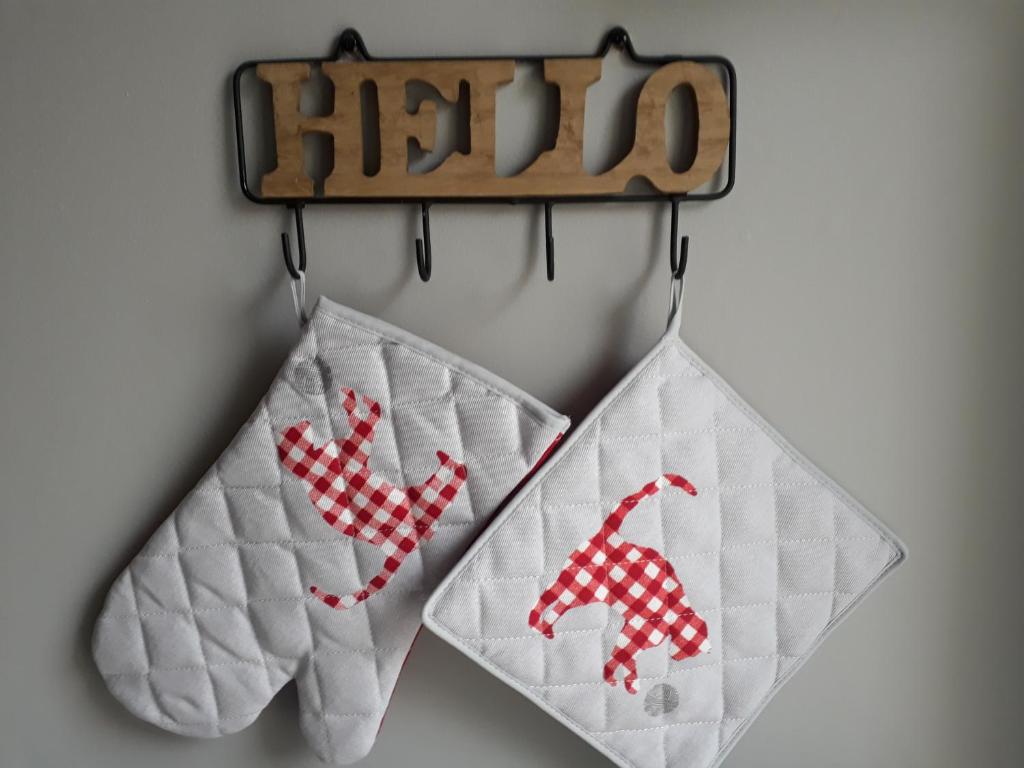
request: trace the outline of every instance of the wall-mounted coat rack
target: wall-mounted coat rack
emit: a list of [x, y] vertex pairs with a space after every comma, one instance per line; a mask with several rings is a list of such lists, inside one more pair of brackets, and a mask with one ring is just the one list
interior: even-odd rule
[[[294, 211], [300, 263], [295, 266], [287, 233], [282, 235], [285, 263], [296, 280], [307, 264], [302, 209], [309, 204], [413, 203], [420, 206], [423, 232], [416, 242], [417, 267], [424, 282], [429, 279], [432, 266], [429, 213], [432, 203], [544, 203], [547, 278], [554, 278], [554, 247], [552, 207], [555, 203], [668, 201], [672, 207], [672, 270], [678, 275], [685, 262], [686, 237], [678, 251], [678, 207], [680, 202], [720, 199], [733, 189], [736, 167], [736, 73], [730, 61], [720, 56], [642, 56], [636, 52], [626, 31], [618, 27], [606, 34], [595, 55], [446, 58], [372, 58], [357, 31], [346, 29], [329, 59], [249, 60], [238, 67], [232, 77], [240, 188], [252, 202], [287, 206]], [[516, 61], [541, 63], [545, 81], [559, 89], [559, 115], [555, 144], [517, 175], [498, 176], [495, 169], [496, 90], [514, 78]], [[583, 165], [583, 131], [587, 88], [601, 78], [602, 59], [614, 46], [635, 62], [655, 68], [643, 85], [636, 100], [636, 127], [632, 148], [619, 163], [599, 175], [586, 172]], [[407, 86], [411, 81], [427, 82], [448, 102], [459, 102], [461, 91], [468, 92], [469, 152], [452, 152], [436, 168], [424, 173], [409, 173], [408, 142], [413, 139], [426, 152], [434, 147], [437, 112], [435, 102], [424, 99], [413, 113], [406, 109]], [[252, 70], [271, 90], [276, 166], [261, 177], [258, 193], [249, 187], [241, 90], [243, 76]], [[669, 162], [664, 112], [670, 95], [682, 85], [691, 89], [696, 110], [696, 147], [690, 167], [676, 171]], [[305, 168], [303, 137], [310, 133], [327, 134], [333, 141], [333, 167], [319, 195]], [[315, 65], [333, 84], [334, 104], [330, 114], [309, 117], [300, 111], [300, 90], [309, 77]], [[375, 87], [377, 122], [369, 138], [363, 113], [363, 86], [368, 82]], [[379, 146], [379, 159], [372, 173], [364, 167], [364, 143], [370, 139]], [[625, 191], [635, 177], [645, 178], [656, 191], [641, 193]], [[713, 181], [725, 164], [722, 185], [711, 191], [693, 191]]]

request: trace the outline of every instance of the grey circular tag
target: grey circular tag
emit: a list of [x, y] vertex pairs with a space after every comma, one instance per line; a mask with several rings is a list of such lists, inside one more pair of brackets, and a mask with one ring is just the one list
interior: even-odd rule
[[306, 358], [299, 361], [294, 366], [292, 379], [296, 387], [301, 391], [307, 394], [318, 394], [324, 390], [324, 378], [330, 376], [329, 368], [318, 358], [310, 359]]
[[644, 702], [644, 708], [646, 713], [652, 716], [656, 716], [670, 713], [676, 709], [679, 705], [680, 701], [679, 694], [674, 686], [667, 684], [658, 684], [653, 686], [646, 696]]

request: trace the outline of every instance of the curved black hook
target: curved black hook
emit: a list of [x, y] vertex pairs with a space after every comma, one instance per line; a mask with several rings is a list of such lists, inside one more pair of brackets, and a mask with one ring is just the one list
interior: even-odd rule
[[423, 282], [429, 282], [432, 270], [432, 254], [430, 237], [429, 216], [429, 203], [421, 202], [422, 238], [417, 238], [415, 242], [416, 259], [418, 272], [420, 277]]
[[296, 269], [292, 256], [290, 237], [287, 232], [282, 232], [281, 237], [283, 253], [286, 268], [292, 279], [299, 280], [306, 269], [307, 259], [306, 247], [302, 214], [303, 205], [301, 203], [291, 206], [294, 211], [299, 252], [299, 265]]
[[555, 272], [554, 249], [553, 227], [552, 220], [552, 202], [545, 202], [544, 206], [545, 216], [546, 252], [546, 270], [547, 280], [550, 282], [554, 280]]
[[640, 62], [641, 58], [637, 53], [633, 46], [628, 32], [622, 27], [615, 27], [607, 32], [601, 43], [597, 52], [597, 57], [603, 57], [614, 47], [621, 49], [634, 61]]
[[680, 242], [678, 234], [678, 220], [679, 202], [678, 198], [672, 198], [670, 246], [670, 267], [673, 278], [677, 280], [682, 279], [686, 269], [688, 254], [688, 236], [683, 236]]
[[368, 61], [372, 59], [359, 32], [353, 28], [347, 28], [342, 33], [339, 38], [333, 57], [336, 61], [340, 59], [346, 54], [358, 55], [361, 59]]

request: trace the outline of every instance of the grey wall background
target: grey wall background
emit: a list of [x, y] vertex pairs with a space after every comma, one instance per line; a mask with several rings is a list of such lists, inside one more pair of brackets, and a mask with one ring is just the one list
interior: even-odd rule
[[[259, 399], [296, 334], [277, 241], [286, 214], [245, 203], [236, 186], [227, 77], [247, 57], [321, 54], [344, 26], [355, 25], [379, 55], [590, 51], [606, 27], [625, 23], [643, 52], [716, 52], [732, 57], [740, 75], [739, 186], [724, 202], [683, 208], [692, 255], [683, 327], [685, 338], [786, 435], [907, 539], [910, 561], [843, 626], [767, 710], [729, 759], [728, 766], [1011, 766], [1024, 762], [1020, 591], [1024, 271], [1024, 102], [1019, 51], [1024, 25], [1022, 3], [918, 3], [390, 2], [4, 2], [0, 2], [0, 161], [2, 440], [0, 447], [0, 766], [314, 766], [297, 730], [295, 694], [287, 688], [250, 730], [213, 743], [180, 739], [136, 721], [108, 696], [88, 654], [90, 630], [110, 581], [229, 440]], [[577, 419], [648, 349], [664, 323], [668, 216], [647, 207], [557, 207], [558, 281], [544, 282], [540, 214], [526, 208], [434, 208], [434, 280], [420, 285], [412, 265], [417, 212], [403, 207], [316, 209], [307, 214], [311, 289], [415, 331], [504, 375]], [[451, 649], [425, 634], [412, 654], [369, 766], [561, 766], [604, 764], [601, 756]]]

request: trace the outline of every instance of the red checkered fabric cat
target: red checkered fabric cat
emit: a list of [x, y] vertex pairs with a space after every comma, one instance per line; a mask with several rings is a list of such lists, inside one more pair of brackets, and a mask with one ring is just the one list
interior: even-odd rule
[[442, 466], [424, 483], [403, 489], [397, 488], [370, 470], [368, 463], [375, 427], [381, 416], [380, 404], [365, 396], [361, 397], [367, 412], [359, 414], [356, 392], [345, 387], [343, 406], [347, 414], [351, 433], [345, 440], [330, 440], [317, 448], [310, 422], [302, 421], [280, 431], [277, 442], [278, 455], [284, 467], [307, 483], [309, 499], [327, 523], [343, 534], [379, 547], [386, 557], [383, 567], [361, 590], [342, 596], [328, 593], [316, 586], [311, 587], [312, 594], [332, 608], [349, 609], [384, 588], [409, 554], [433, 535], [436, 521], [455, 498], [467, 478], [467, 468], [440, 450], [436, 454]]
[[710, 650], [707, 624], [692, 608], [673, 567], [657, 550], [626, 541], [619, 535], [619, 530], [628, 513], [644, 499], [669, 486], [675, 486], [696, 497], [697, 489], [684, 478], [675, 474], [665, 474], [625, 498], [607, 518], [598, 532], [574, 551], [555, 580], [547, 587], [530, 613], [529, 625], [549, 638], [554, 638], [554, 623], [569, 610], [602, 601], [622, 615], [624, 623], [604, 670], [604, 681], [615, 687], [618, 667], [625, 667], [624, 685], [628, 693], [635, 694], [637, 673], [635, 657], [641, 651], [658, 645], [670, 637], [672, 659], [681, 660]]

